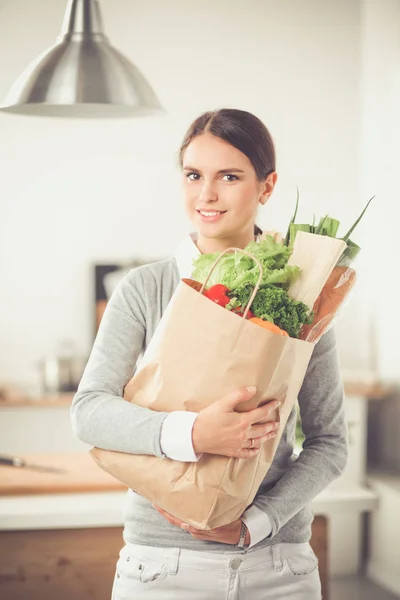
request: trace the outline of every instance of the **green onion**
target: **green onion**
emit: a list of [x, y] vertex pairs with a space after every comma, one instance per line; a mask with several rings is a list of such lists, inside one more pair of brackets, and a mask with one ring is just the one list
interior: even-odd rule
[[319, 224], [317, 228], [315, 233], [318, 235], [324, 235], [323, 230], [326, 222], [329, 216], [327, 213], [324, 218], [321, 219]]
[[297, 186], [297, 196], [295, 210], [289, 225], [285, 239], [284, 243], [287, 247], [288, 246], [290, 242], [290, 227], [295, 221], [297, 214], [299, 203], [299, 189]]
[[347, 247], [344, 251], [339, 260], [337, 266], [349, 267], [361, 250], [359, 246], [350, 240], [347, 240]]
[[316, 227], [315, 228], [315, 223], [316, 217], [314, 213], [313, 218], [313, 222], [310, 228], [310, 232], [313, 233], [315, 233]]
[[[318, 226], [315, 226], [315, 214], [312, 225], [306, 224], [295, 224], [295, 220], [297, 215], [299, 204], [299, 190], [297, 186], [297, 196], [295, 210], [289, 225], [287, 233], [284, 242], [286, 246], [292, 246], [295, 240], [298, 231], [303, 231], [309, 233], [332, 237], [335, 239], [340, 225], [339, 221], [326, 215], [320, 219]], [[369, 205], [376, 196], [372, 196], [369, 200], [362, 212], [355, 222], [343, 238], [339, 238], [346, 242], [347, 247], [338, 261], [338, 266], [349, 266], [361, 250], [359, 246], [350, 240], [350, 236], [363, 217]]]
[[298, 231], [303, 231], [309, 233], [311, 233], [311, 226], [308, 224], [297, 224], [291, 223], [289, 227], [289, 234], [290, 245], [293, 245], [296, 235]]
[[344, 240], [342, 241], [348, 242], [350, 236], [362, 218], [372, 200], [376, 197], [375, 196], [371, 197], [361, 214], [343, 238], [340, 238]]
[[329, 237], [335, 238], [341, 222], [333, 218], [329, 217], [330, 218], [326, 218], [323, 226], [322, 235], [325, 235]]

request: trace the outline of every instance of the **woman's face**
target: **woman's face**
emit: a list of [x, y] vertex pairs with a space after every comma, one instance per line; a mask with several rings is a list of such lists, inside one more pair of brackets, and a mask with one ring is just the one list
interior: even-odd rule
[[227, 245], [235, 243], [245, 245], [254, 238], [254, 225], [259, 204], [265, 203], [272, 192], [276, 181], [276, 173], [271, 174], [264, 183], [258, 180], [253, 166], [248, 157], [233, 146], [210, 133], [205, 133], [193, 139], [183, 154], [183, 186], [186, 211], [198, 234], [200, 240], [208, 240], [208, 244]]

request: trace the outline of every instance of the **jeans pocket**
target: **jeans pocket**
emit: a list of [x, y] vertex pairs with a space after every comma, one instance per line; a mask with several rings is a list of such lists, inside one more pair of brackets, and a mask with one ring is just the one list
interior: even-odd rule
[[298, 552], [294, 553], [286, 558], [286, 564], [290, 573], [295, 576], [301, 576], [308, 575], [314, 572], [318, 567], [318, 559], [315, 554], [310, 545], [308, 547], [300, 549]]
[[120, 551], [120, 557], [117, 563], [116, 570], [116, 581], [115, 586], [118, 590], [117, 599], [121, 594], [122, 588], [127, 588], [128, 592], [130, 587], [151, 587], [161, 582], [166, 578], [168, 571], [167, 565], [162, 559], [148, 557], [145, 552], [140, 552], [132, 551], [126, 546]]

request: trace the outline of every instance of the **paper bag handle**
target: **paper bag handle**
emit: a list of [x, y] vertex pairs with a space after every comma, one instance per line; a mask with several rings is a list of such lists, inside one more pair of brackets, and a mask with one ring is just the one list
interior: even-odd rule
[[231, 247], [222, 252], [216, 260], [212, 266], [208, 275], [201, 288], [200, 293], [203, 294], [206, 286], [209, 280], [217, 265], [223, 256], [228, 253], [234, 251], [238, 251], [246, 255], [254, 261], [258, 267], [260, 272], [258, 280], [252, 294], [251, 295], [245, 310], [243, 313], [243, 318], [246, 319], [248, 313], [261, 284], [263, 276], [263, 268], [261, 263], [256, 257], [244, 250], [236, 247]]

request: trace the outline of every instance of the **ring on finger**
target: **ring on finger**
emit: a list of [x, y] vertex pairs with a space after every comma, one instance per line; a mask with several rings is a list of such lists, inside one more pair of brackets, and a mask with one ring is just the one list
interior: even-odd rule
[[250, 449], [253, 449], [255, 446], [255, 440], [256, 439], [252, 438], [251, 439]]

